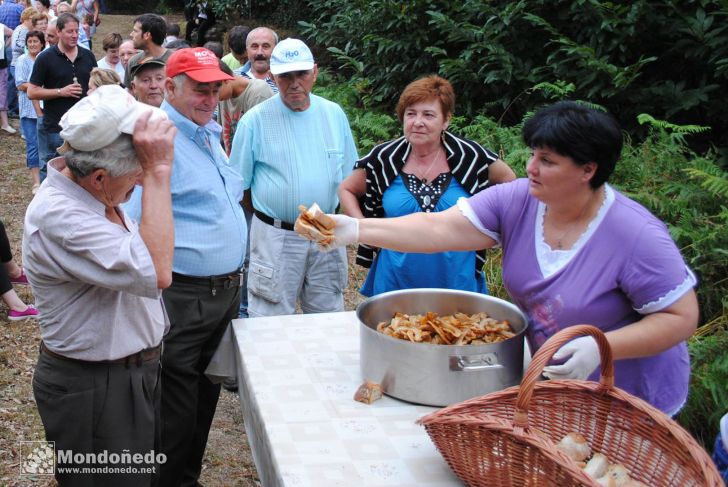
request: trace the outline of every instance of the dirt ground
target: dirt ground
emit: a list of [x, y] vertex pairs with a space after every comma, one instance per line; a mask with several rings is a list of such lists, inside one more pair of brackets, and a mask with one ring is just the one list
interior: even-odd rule
[[[20, 442], [44, 440], [44, 433], [33, 398], [31, 382], [39, 344], [39, 331], [36, 321], [11, 322], [7, 320], [7, 307], [0, 303], [0, 486], [16, 487], [56, 485], [49, 476], [19, 477], [19, 458]], [[240, 403], [237, 395], [223, 390], [211, 431], [200, 481], [206, 486], [236, 486], [251, 487], [259, 485], [257, 474], [250, 452], [243, 423]], [[32, 197], [30, 175], [25, 166], [25, 145], [19, 134], [12, 136], [0, 131], [0, 218], [7, 229], [16, 262], [23, 261], [20, 251], [25, 211]], [[116, 31], [126, 38], [131, 29], [134, 16], [105, 15], [94, 38], [95, 52], [99, 58], [101, 40], [106, 33]], [[350, 265], [350, 281], [345, 298], [347, 310], [354, 309], [361, 299], [356, 291], [365, 275], [361, 268]], [[33, 297], [29, 288], [19, 286], [15, 289], [25, 302], [33, 303]], [[183, 23], [181, 16], [168, 16], [171, 20]], [[19, 130], [18, 119], [10, 123]]]

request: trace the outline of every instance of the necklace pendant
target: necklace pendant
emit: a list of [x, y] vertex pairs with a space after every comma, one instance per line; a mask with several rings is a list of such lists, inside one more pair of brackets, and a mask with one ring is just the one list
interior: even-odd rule
[[431, 202], [431, 198], [430, 195], [425, 195], [423, 199], [423, 202], [425, 206], [430, 206]]

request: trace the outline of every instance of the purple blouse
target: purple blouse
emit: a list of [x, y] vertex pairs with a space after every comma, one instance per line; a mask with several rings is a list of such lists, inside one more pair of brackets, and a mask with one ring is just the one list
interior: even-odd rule
[[[474, 225], [491, 236], [497, 236], [503, 248], [503, 282], [511, 297], [529, 318], [528, 340], [534, 351], [556, 332], [569, 326], [584, 323], [592, 324], [607, 332], [637, 321], [644, 315], [664, 309], [674, 303], [696, 284], [694, 276], [687, 267], [665, 225], [642, 206], [608, 187], [609, 197], [596, 219], [600, 219], [597, 226], [587, 231], [586, 239], [565, 265], [549, 276], [542, 271], [537, 252], [538, 239], [542, 240], [542, 224], [543, 204], [529, 194], [529, 180], [520, 179], [513, 182], [495, 186], [459, 203], [461, 209]], [[645, 400], [665, 412], [675, 412], [684, 402], [687, 396], [690, 367], [687, 345], [683, 342], [655, 356], [615, 361], [615, 381], [617, 386]], [[598, 381], [599, 369], [589, 379]]]

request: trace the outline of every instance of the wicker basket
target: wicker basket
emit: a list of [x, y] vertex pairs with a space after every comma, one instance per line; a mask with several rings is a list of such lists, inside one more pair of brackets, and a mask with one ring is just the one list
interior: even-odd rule
[[[442, 409], [419, 420], [449, 465], [464, 483], [471, 486], [506, 487], [511, 486], [558, 487], [581, 486], [599, 487], [598, 483], [587, 475], [568, 457], [554, 446], [568, 432], [579, 432], [586, 438], [593, 451], [605, 454], [611, 461], [620, 463], [628, 469], [632, 477], [652, 487], [718, 487], [724, 485], [709, 456], [685, 430], [661, 412], [642, 400], [614, 387], [614, 369], [609, 344], [600, 330], [592, 326], [580, 325], [562, 330], [547, 341], [534, 357], [523, 378], [521, 385], [473, 399]], [[538, 381], [544, 366], [562, 345], [584, 334], [595, 338], [600, 349], [602, 374], [599, 382], [568, 380]]]

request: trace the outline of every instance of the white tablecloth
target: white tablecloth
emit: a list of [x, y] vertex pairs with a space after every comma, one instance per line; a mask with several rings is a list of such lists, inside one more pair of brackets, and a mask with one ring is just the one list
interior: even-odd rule
[[233, 333], [228, 333], [208, 374], [224, 376], [236, 366], [246, 431], [263, 487], [280, 486], [442, 486], [461, 485], [434, 447], [423, 427], [415, 424], [416, 419], [435, 410], [435, 408], [413, 405], [386, 396], [369, 406], [352, 400], [354, 393], [362, 381], [359, 368], [359, 330], [354, 312], [309, 315], [299, 315], [233, 320]]

